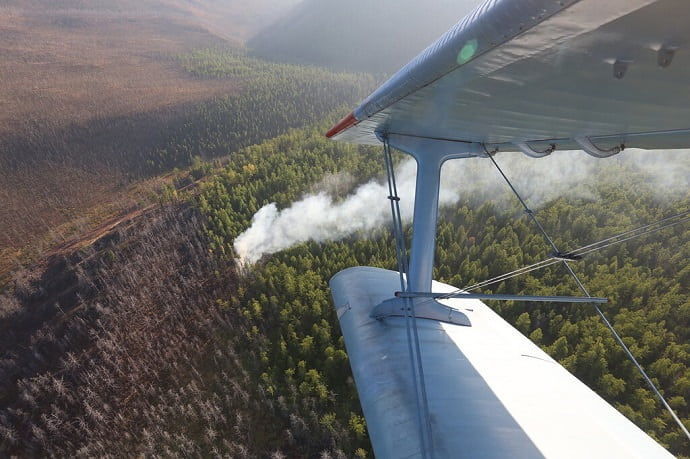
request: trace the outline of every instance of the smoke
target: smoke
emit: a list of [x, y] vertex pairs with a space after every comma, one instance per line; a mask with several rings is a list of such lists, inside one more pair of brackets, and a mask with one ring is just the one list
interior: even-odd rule
[[[275, 253], [298, 243], [313, 240], [319, 242], [338, 239], [358, 231], [372, 230], [382, 225], [387, 217], [388, 202], [386, 198], [388, 191], [386, 185], [374, 180], [358, 187], [352, 194], [338, 203], [326, 190], [307, 196], [280, 212], [273, 202], [260, 209], [253, 217], [251, 227], [235, 239], [234, 247], [242, 262], [254, 263], [265, 254]], [[415, 166], [413, 161], [407, 161], [400, 166], [396, 174], [401, 190], [414, 190]], [[403, 199], [401, 203], [405, 203], [404, 215], [411, 215], [412, 203], [409, 199]]]
[[[653, 151], [629, 150], [622, 154], [604, 160], [591, 157], [582, 152], [560, 152], [541, 159], [533, 159], [517, 153], [497, 154], [496, 160], [531, 207], [537, 208], [552, 200], [562, 196], [592, 200], [598, 197], [592, 186], [593, 181], [605, 180], [615, 185], [629, 179], [631, 174], [640, 174], [640, 186], [645, 182], [660, 200], [681, 196], [687, 198], [690, 187], [690, 151]], [[332, 186], [327, 186], [280, 211], [274, 203], [264, 206], [253, 217], [251, 227], [235, 239], [235, 250], [243, 263], [254, 263], [264, 255], [273, 253], [310, 240], [320, 242], [339, 239], [357, 232], [371, 232], [391, 220], [387, 185], [384, 181], [373, 180], [355, 189], [347, 198], [337, 201], [332, 194]], [[476, 200], [488, 199], [501, 203], [507, 203], [506, 185], [489, 160], [480, 158], [449, 161], [443, 166], [440, 199], [440, 206], [453, 205], [465, 196]], [[395, 167], [403, 221], [411, 221], [413, 213], [416, 167], [414, 160], [408, 159]], [[323, 184], [342, 183], [342, 176], [324, 178]]]

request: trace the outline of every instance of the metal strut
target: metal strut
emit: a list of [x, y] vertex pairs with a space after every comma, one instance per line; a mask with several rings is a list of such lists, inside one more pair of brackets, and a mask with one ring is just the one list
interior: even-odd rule
[[[376, 133], [389, 152], [393, 146], [413, 156], [417, 163], [416, 186], [411, 251], [409, 266], [405, 265], [407, 275], [405, 280], [411, 290], [427, 292], [432, 289], [432, 280], [440, 184], [440, 174], [443, 162], [455, 158], [483, 155], [480, 145], [432, 141], [421, 139], [411, 140], [404, 135]], [[403, 317], [407, 308], [412, 308], [415, 319], [424, 319], [465, 326], [471, 326], [471, 321], [465, 313], [436, 301], [424, 301], [412, 300], [412, 305], [406, 306], [402, 298], [392, 298], [379, 304], [372, 309], [371, 316], [380, 320], [392, 317]], [[400, 253], [406, 255], [401, 223], [396, 225], [399, 237], [396, 237]], [[392, 192], [396, 191], [392, 185], [390, 193], [392, 203], [399, 198]], [[386, 171], [393, 172], [392, 161]], [[392, 211], [396, 213], [396, 207], [392, 207]], [[400, 219], [394, 217], [395, 222]]]
[[424, 292], [396, 292], [395, 296], [399, 298], [421, 298], [448, 299], [452, 298], [467, 299], [493, 300], [506, 301], [525, 301], [538, 302], [571, 303], [608, 303], [608, 298], [586, 297], [560, 296], [545, 296], [523, 295], [501, 294], [475, 294], [463, 292], [444, 293]]
[[[678, 425], [689, 440], [690, 438], [690, 433], [676, 414], [667, 402], [659, 390], [646, 373], [641, 365], [637, 360], [596, 303], [592, 303], [595, 310], [612, 334], [615, 339], [627, 355], [636, 368]], [[527, 205], [498, 164], [492, 154], [488, 154], [489, 158], [502, 176], [522, 205], [525, 211], [530, 217], [555, 253], [561, 253], [560, 251], [534, 214], [534, 213]], [[559, 260], [567, 270], [585, 296], [591, 297], [589, 292], [569, 264], [568, 260], [561, 258]]]
[[[405, 320], [408, 348], [417, 408], [422, 457], [433, 459], [433, 447], [427, 395], [421, 355], [421, 350], [417, 326], [414, 303], [409, 297], [402, 300]], [[388, 198], [391, 206], [396, 252], [396, 257], [400, 279], [401, 291], [406, 292], [410, 289], [407, 280], [408, 264], [399, 204], [400, 200], [398, 195], [393, 164], [388, 139], [384, 137], [384, 160], [386, 168], [389, 194]]]

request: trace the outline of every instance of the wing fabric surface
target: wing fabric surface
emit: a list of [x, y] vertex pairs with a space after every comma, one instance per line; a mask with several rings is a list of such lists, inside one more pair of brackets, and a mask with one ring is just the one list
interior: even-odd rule
[[[448, 305], [464, 312], [472, 322], [471, 328], [426, 320], [417, 321], [426, 374], [434, 458], [517, 458], [668, 459], [673, 457], [642, 431], [479, 300], [452, 299], [444, 300]], [[415, 400], [410, 374], [404, 318], [389, 318], [382, 322], [371, 317], [371, 308], [389, 298], [391, 292], [399, 288], [399, 273], [370, 267], [354, 267], [337, 273], [329, 283], [375, 455], [381, 458], [422, 458]], [[450, 292], [456, 288], [435, 282], [433, 291]]]
[[690, 29], [685, 25], [690, 6], [686, 0], [487, 0], [374, 92], [345, 120], [328, 133], [329, 137], [354, 143], [379, 144], [376, 133], [391, 133], [438, 139], [483, 143], [503, 151], [515, 151], [524, 143], [537, 150], [556, 145], [558, 149], [578, 149], [575, 138], [588, 138], [602, 149], [622, 144], [627, 147], [672, 149], [690, 147], [690, 92], [686, 89], [690, 76], [690, 54], [684, 52], [690, 40]]

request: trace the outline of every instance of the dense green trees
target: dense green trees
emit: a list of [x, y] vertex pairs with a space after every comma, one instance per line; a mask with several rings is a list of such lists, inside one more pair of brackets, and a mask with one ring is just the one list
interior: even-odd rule
[[[283, 428], [289, 428], [298, 418], [309, 427], [309, 438], [302, 438], [301, 455], [316, 456], [332, 442], [332, 449], [345, 451], [348, 456], [365, 453], [368, 447], [364, 424], [342, 339], [331, 307], [327, 279], [336, 270], [354, 264], [355, 259], [330, 256], [331, 246], [314, 246], [314, 250], [301, 246], [273, 258], [259, 268], [247, 268], [238, 297], [232, 299], [232, 307], [238, 309], [245, 322], [247, 344], [243, 355], [248, 369], [264, 392], [286, 407], [290, 415], [285, 419]], [[215, 252], [231, 261], [233, 257], [232, 243], [235, 237], [249, 226], [253, 214], [262, 206], [273, 201], [285, 207], [329, 173], [347, 170], [360, 182], [374, 176], [380, 169], [380, 156], [370, 149], [334, 143], [322, 137], [327, 123], [315, 128], [295, 131], [234, 154], [233, 162], [206, 184], [197, 201], [201, 210], [207, 217], [208, 236]], [[372, 244], [361, 239], [362, 244]]]

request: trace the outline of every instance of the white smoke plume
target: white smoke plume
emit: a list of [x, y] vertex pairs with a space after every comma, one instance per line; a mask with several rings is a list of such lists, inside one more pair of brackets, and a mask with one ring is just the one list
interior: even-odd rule
[[[389, 215], [385, 210], [389, 209], [387, 200], [388, 192], [386, 184], [376, 181], [372, 181], [358, 187], [352, 195], [337, 203], [326, 190], [305, 197], [286, 209], [279, 211], [274, 203], [269, 204], [260, 209], [253, 217], [251, 227], [235, 239], [234, 247], [242, 262], [254, 263], [265, 254], [275, 253], [298, 243], [313, 240], [318, 242], [338, 239], [361, 230], [370, 230], [381, 226]], [[401, 190], [414, 190], [414, 184], [416, 168], [413, 161], [408, 161], [399, 166], [396, 175]], [[401, 203], [408, 203], [404, 211], [404, 215], [411, 215], [412, 201], [405, 198]]]
[[[356, 188], [345, 200], [336, 201], [328, 190], [324, 190], [308, 195], [288, 208], [281, 210], [273, 203], [266, 205], [254, 215], [251, 227], [235, 239], [234, 248], [243, 263], [254, 263], [264, 255], [273, 253], [310, 240], [320, 242], [339, 239], [359, 231], [371, 231], [390, 221], [387, 183], [374, 180]], [[533, 159], [517, 153], [508, 153], [496, 156], [497, 161], [531, 207], [536, 208], [557, 197], [564, 196], [592, 199], [596, 197], [585, 184], [603, 165], [624, 166], [610, 170], [630, 171], [630, 166], [643, 172], [660, 198], [681, 194], [687, 198], [690, 187], [690, 151], [677, 151], [657, 152], [629, 150], [615, 157], [603, 160], [590, 157], [582, 152], [560, 152], [543, 159]], [[480, 194], [494, 199], [505, 196], [506, 185], [489, 160], [478, 158], [448, 161], [443, 167], [440, 200], [441, 207], [457, 203], [462, 195]], [[397, 165], [396, 172], [402, 216], [405, 221], [410, 221], [413, 213], [416, 165], [411, 158]], [[605, 179], [616, 182], [621, 177], [612, 176]]]

